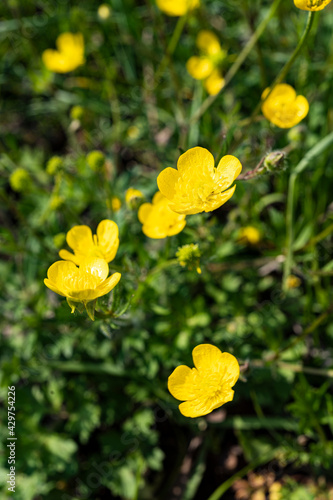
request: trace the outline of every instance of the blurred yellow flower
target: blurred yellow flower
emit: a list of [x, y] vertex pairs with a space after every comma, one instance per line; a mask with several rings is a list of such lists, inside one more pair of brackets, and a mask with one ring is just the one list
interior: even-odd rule
[[160, 239], [175, 235], [182, 231], [186, 224], [185, 215], [183, 215], [176, 213], [169, 208], [169, 201], [158, 191], [153, 198], [152, 203], [145, 203], [139, 208], [138, 215], [139, 220], [143, 224], [142, 229], [143, 233], [150, 238], [156, 239]]
[[85, 62], [84, 55], [84, 41], [81, 33], [74, 34], [72, 33], [63, 33], [57, 37], [56, 44], [57, 50], [49, 49], [45, 50], [42, 55], [42, 59], [46, 67], [51, 71], [59, 73], [66, 73], [74, 70]]
[[236, 157], [229, 155], [222, 157], [216, 169], [214, 166], [214, 158], [210, 152], [206, 149], [201, 147], [196, 147], [189, 150], [178, 158], [177, 170], [169, 167], [165, 169], [158, 175], [157, 182], [160, 191], [169, 201], [169, 207], [174, 211], [181, 214], [193, 214], [212, 211], [218, 208], [231, 198], [235, 190], [236, 186], [228, 189], [240, 173], [242, 169], [242, 165]]
[[261, 234], [259, 230], [256, 228], [252, 226], [247, 226], [245, 227], [240, 229], [239, 234], [239, 240], [242, 242], [247, 243], [251, 245], [255, 245], [259, 242], [261, 238]]
[[178, 400], [185, 401], [179, 405], [179, 410], [184, 416], [193, 418], [205, 415], [226, 403], [233, 400], [234, 392], [232, 388], [238, 380], [240, 371], [237, 359], [232, 355], [228, 353], [223, 353], [215, 346], [208, 344], [201, 344], [194, 348], [192, 354], [195, 367], [191, 369], [187, 366], [183, 365], [177, 367], [170, 376], [168, 380], [168, 388], [171, 394]]
[[286, 284], [288, 289], [294, 288], [298, 288], [301, 284], [301, 279], [298, 277], [294, 275], [289, 275], [287, 278]]
[[66, 239], [68, 245], [74, 252], [74, 254], [68, 251], [63, 249], [59, 252], [59, 256], [64, 260], [71, 261], [77, 265], [80, 265], [87, 257], [104, 259], [106, 262], [110, 262], [114, 259], [118, 249], [119, 243], [118, 233], [119, 233], [117, 224], [113, 221], [106, 219], [99, 223], [97, 228], [96, 235], [92, 235], [91, 229], [85, 225], [74, 226], [67, 234]]
[[207, 30], [203, 30], [198, 33], [196, 43], [202, 54], [201, 56], [193, 56], [187, 61], [186, 66], [188, 72], [194, 79], [201, 80], [205, 80], [204, 84], [207, 91], [210, 95], [215, 95], [220, 91], [224, 84], [224, 80], [218, 68], [219, 64], [226, 56], [226, 52], [221, 47], [219, 40], [213, 32]]
[[156, 0], [157, 7], [166, 14], [170, 16], [183, 16], [188, 12], [200, 6], [200, 0]]
[[310, 11], [318, 11], [323, 9], [332, 1], [330, 0], [294, 0], [294, 5], [300, 9]]
[[131, 187], [127, 189], [125, 196], [125, 200], [127, 205], [131, 208], [133, 208], [133, 202], [137, 200], [139, 198], [144, 198], [144, 196], [142, 192], [139, 190]]
[[222, 76], [219, 70], [215, 69], [214, 69], [207, 79], [205, 80], [204, 85], [209, 95], [214, 95], [218, 94], [223, 87], [225, 82], [225, 80]]
[[98, 16], [101, 20], [105, 20], [109, 18], [111, 14], [111, 10], [109, 6], [106, 4], [102, 4], [98, 7], [97, 14], [98, 12]]
[[270, 89], [268, 88], [263, 92], [262, 97], [264, 101], [262, 105], [262, 111], [265, 117], [272, 123], [281, 128], [290, 128], [298, 124], [308, 114], [309, 106], [307, 99], [303, 96], [299, 95], [297, 96], [293, 87], [287, 84], [278, 84], [273, 90], [266, 100], [265, 99], [268, 94]]
[[100, 297], [109, 293], [117, 284], [121, 277], [121, 273], [114, 273], [108, 279], [109, 269], [108, 264], [104, 259], [92, 258], [81, 259], [79, 268], [73, 262], [63, 261], [58, 261], [51, 265], [48, 270], [47, 277], [44, 282], [47, 287], [59, 295], [65, 296], [73, 312], [79, 303], [84, 304], [91, 319], [94, 319], [92, 309], [86, 307], [88, 303], [93, 301]]
[[115, 212], [119, 211], [122, 205], [121, 200], [117, 197], [113, 197], [111, 200], [111, 207], [114, 212]]
[[12, 173], [9, 178], [9, 182], [11, 187], [14, 191], [19, 192], [25, 191], [30, 188], [31, 184], [31, 179], [30, 175], [26, 169], [22, 168], [16, 168]]

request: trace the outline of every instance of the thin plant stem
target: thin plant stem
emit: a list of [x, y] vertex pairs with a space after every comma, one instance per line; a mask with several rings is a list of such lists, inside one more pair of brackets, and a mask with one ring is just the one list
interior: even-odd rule
[[297, 177], [301, 173], [311, 164], [313, 160], [331, 146], [333, 142], [333, 132], [324, 138], [311, 149], [307, 153], [292, 172], [289, 179], [288, 194], [287, 202], [286, 225], [287, 230], [286, 239], [287, 250], [286, 253], [286, 258], [284, 263], [283, 282], [283, 287], [284, 291], [287, 291], [287, 279], [291, 272], [293, 261], [293, 243], [294, 237], [293, 220], [295, 189], [295, 185]]
[[179, 41], [181, 35], [185, 26], [187, 19], [187, 14], [179, 18], [171, 38], [167, 48], [164, 56], [161, 62], [156, 71], [155, 78], [155, 86], [157, 86], [161, 77], [163, 74], [167, 66], [170, 62], [171, 57], [175, 50]]
[[193, 116], [190, 120], [190, 124], [195, 123], [207, 110], [224, 90], [227, 86], [232, 80], [237, 73], [240, 68], [245, 61], [252, 50], [256, 45], [259, 39], [265, 30], [267, 26], [277, 10], [282, 0], [275, 0], [272, 5], [267, 15], [261, 22], [255, 31], [246, 45], [243, 49], [230, 69], [227, 73], [225, 78], [225, 82], [223, 87], [218, 94], [210, 96], [204, 101], [198, 110]]
[[249, 464], [236, 473], [218, 487], [208, 499], [209, 500], [219, 500], [223, 495], [235, 482], [238, 479], [245, 476], [249, 472], [261, 465], [270, 461], [274, 458], [278, 451], [279, 450], [274, 450], [274, 452], [271, 451], [270, 453], [260, 456], [255, 459]]

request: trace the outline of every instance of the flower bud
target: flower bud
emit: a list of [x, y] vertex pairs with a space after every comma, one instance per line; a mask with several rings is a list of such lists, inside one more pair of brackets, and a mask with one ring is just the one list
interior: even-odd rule
[[90, 168], [95, 172], [103, 168], [105, 164], [105, 157], [103, 153], [100, 151], [96, 150], [91, 152], [87, 155], [87, 162]]
[[201, 270], [199, 266], [200, 262], [201, 253], [198, 244], [188, 244], [178, 248], [176, 255], [179, 263], [182, 267], [186, 267], [190, 270], [195, 269], [201, 275]]
[[284, 163], [285, 153], [280, 151], [273, 151], [267, 155], [265, 159], [262, 168], [259, 170], [265, 170], [269, 172], [273, 172], [277, 170], [283, 170], [284, 168]]
[[49, 160], [46, 167], [46, 170], [49, 175], [55, 175], [57, 172], [63, 168], [63, 161], [61, 157], [57, 156], [54, 156], [49, 159]]
[[12, 189], [17, 192], [21, 192], [25, 190], [30, 187], [31, 182], [31, 178], [28, 172], [23, 168], [17, 168], [11, 175], [9, 179], [10, 184]]

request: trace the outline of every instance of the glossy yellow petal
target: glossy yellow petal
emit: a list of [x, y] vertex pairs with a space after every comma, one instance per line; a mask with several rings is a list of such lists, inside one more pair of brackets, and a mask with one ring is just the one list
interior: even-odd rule
[[67, 296], [67, 291], [68, 293], [69, 288], [66, 281], [64, 281], [64, 276], [70, 279], [77, 274], [78, 269], [73, 262], [63, 261], [58, 261], [52, 264], [48, 270], [47, 275], [49, 282], [53, 284], [54, 287], [61, 291], [61, 294]]
[[117, 272], [115, 273], [114, 273], [96, 288], [96, 292], [98, 293], [98, 297], [108, 294], [113, 288], [117, 285], [121, 278], [121, 274]]
[[196, 369], [191, 369], [184, 365], [180, 365], [171, 374], [168, 379], [168, 388], [170, 392], [176, 399], [181, 400], [185, 400], [192, 399], [196, 397], [195, 374]]
[[161, 11], [170, 16], [183, 16], [188, 12], [200, 6], [200, 0], [156, 0], [156, 4]]
[[212, 72], [214, 68], [212, 61], [206, 57], [201, 57], [193, 56], [186, 62], [186, 68], [188, 72], [193, 78], [198, 80], [202, 80], [208, 77]]
[[49, 289], [58, 294], [63, 296], [67, 296], [62, 292], [61, 292], [53, 282], [48, 279], [44, 279], [44, 283]]
[[83, 37], [81, 33], [74, 34], [69, 32], [66, 32], [59, 35], [56, 41], [56, 45], [59, 52], [66, 53], [71, 53], [76, 50], [75, 54], [78, 53], [83, 52], [84, 48], [84, 42]]
[[242, 171], [242, 166], [239, 160], [234, 156], [230, 155], [226, 155], [222, 157], [217, 167], [217, 171], [218, 187], [213, 192], [219, 191], [223, 191], [227, 189], [235, 180]]
[[163, 195], [169, 199], [172, 199], [175, 193], [175, 185], [179, 178], [179, 173], [173, 168], [168, 167], [158, 174], [157, 180], [157, 184], [160, 191]]
[[102, 253], [103, 257], [107, 262], [111, 262], [115, 258], [119, 245], [119, 232], [117, 224], [113, 221], [107, 219], [100, 222], [97, 228], [97, 232], [98, 246]]
[[205, 80], [204, 85], [207, 91], [210, 95], [214, 95], [218, 94], [223, 87], [225, 83], [225, 81], [221, 74], [220, 74], [219, 70], [215, 69], [216, 70], [213, 70], [209, 77]]
[[197, 37], [196, 43], [198, 47], [202, 52], [207, 54], [211, 56], [216, 55], [221, 51], [221, 46], [218, 38], [212, 31], [206, 30], [201, 30]]
[[215, 409], [223, 405], [224, 404], [233, 400], [234, 392], [233, 390], [229, 390], [212, 397], [203, 397], [187, 401], [179, 405], [179, 409], [182, 414], [187, 417], [194, 418], [206, 415], [210, 413]]
[[152, 204], [148, 203], [145, 203], [141, 205], [138, 211], [138, 218], [141, 223], [144, 224], [152, 210]]
[[186, 220], [184, 217], [184, 219], [177, 223], [176, 223], [169, 227], [169, 228], [167, 231], [167, 236], [173, 236], [180, 233], [184, 228], [186, 225]]
[[[275, 86], [268, 99], [276, 99], [283, 98], [284, 102], [293, 101], [296, 97], [296, 91], [291, 85], [283, 83]], [[263, 91], [262, 95], [262, 99], [265, 99], [271, 88], [267, 88]]]
[[221, 350], [215, 346], [210, 344], [202, 344], [195, 347], [192, 352], [193, 361], [195, 366], [199, 371], [208, 369], [210, 370], [214, 369], [215, 371], [217, 365], [219, 367], [221, 362], [222, 354]]
[[160, 191], [157, 191], [154, 195], [152, 201], [153, 204], [156, 204], [164, 200], [166, 198], [163, 195]]
[[66, 240], [69, 247], [73, 249], [75, 253], [78, 253], [82, 255], [89, 255], [89, 253], [93, 252], [94, 246], [92, 231], [88, 226], [84, 225], [75, 226], [67, 233]]
[[107, 277], [109, 273], [109, 267], [107, 263], [104, 259], [94, 258], [85, 258], [80, 265], [80, 271], [99, 278], [104, 281]]
[[323, 9], [332, 1], [330, 0], [294, 0], [294, 2], [295, 6], [303, 10], [310, 11], [318, 11]]
[[229, 200], [233, 195], [235, 191], [236, 187], [237, 186], [233, 186], [233, 187], [224, 192], [218, 194], [214, 194], [210, 196], [206, 203], [205, 212], [210, 212], [215, 210], [219, 208]]
[[79, 265], [82, 259], [82, 257], [75, 256], [74, 254], [64, 249], [63, 249], [59, 251], [59, 255], [61, 259], [68, 261], [70, 261], [77, 265]]
[[212, 154], [206, 149], [201, 147], [195, 147], [190, 149], [179, 157], [177, 164], [177, 168], [179, 173], [183, 175], [187, 173], [191, 173], [195, 177], [199, 172], [201, 177], [210, 177], [214, 170], [214, 158]]

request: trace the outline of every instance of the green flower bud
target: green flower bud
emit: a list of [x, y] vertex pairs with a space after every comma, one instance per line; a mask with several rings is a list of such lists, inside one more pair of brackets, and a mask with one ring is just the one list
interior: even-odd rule
[[73, 107], [72, 107], [70, 112], [70, 116], [72, 120], [81, 120], [82, 116], [83, 118], [84, 111], [83, 107], [77, 105]]
[[97, 150], [90, 152], [87, 156], [87, 162], [89, 166], [93, 171], [97, 171], [103, 168], [103, 167], [105, 163], [105, 157], [103, 153]]
[[63, 168], [63, 159], [58, 156], [52, 156], [47, 163], [46, 170], [49, 175], [54, 175], [60, 170]]
[[201, 270], [199, 266], [200, 262], [201, 253], [198, 244], [188, 244], [178, 248], [176, 255], [179, 263], [182, 267], [186, 267], [190, 270], [195, 269], [201, 275]]
[[31, 183], [31, 178], [29, 173], [23, 168], [17, 168], [11, 175], [9, 179], [10, 184], [12, 189], [17, 192], [21, 192], [26, 190], [30, 187]]
[[259, 170], [265, 170], [269, 172], [273, 172], [277, 170], [283, 170], [285, 166], [284, 163], [285, 153], [280, 151], [275, 151], [268, 154], [265, 159], [262, 168]]

